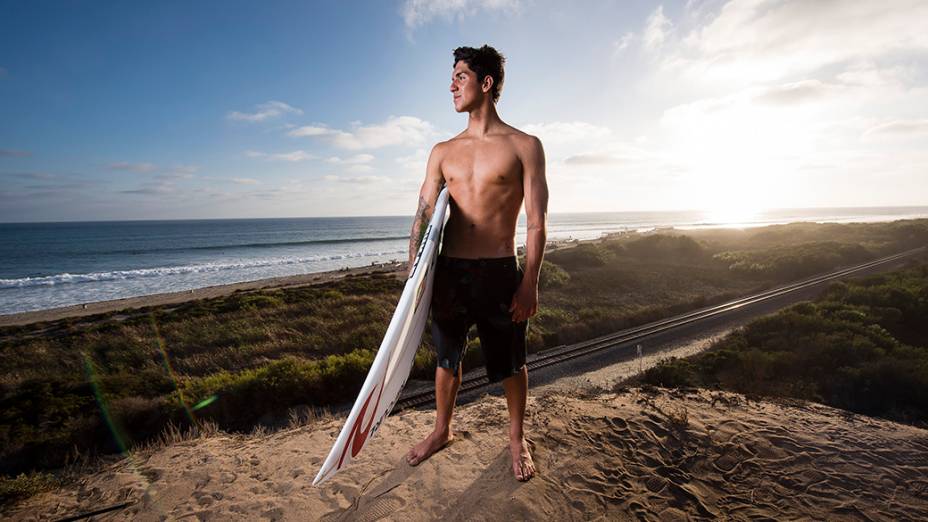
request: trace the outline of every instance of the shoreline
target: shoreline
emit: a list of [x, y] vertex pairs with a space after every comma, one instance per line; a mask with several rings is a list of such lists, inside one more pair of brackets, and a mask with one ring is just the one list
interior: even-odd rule
[[[327, 283], [346, 277], [354, 277], [377, 274], [393, 275], [401, 279], [408, 264], [405, 260], [302, 274], [267, 278], [243, 282], [222, 284], [181, 291], [152, 294], [78, 304], [39, 310], [0, 315], [0, 328], [54, 321], [69, 318], [84, 317], [126, 310], [131, 310], [154, 306], [174, 305], [199, 300], [227, 296], [239, 291], [243, 292], [290, 288]], [[717, 227], [655, 226], [645, 230], [629, 229], [604, 233], [598, 238], [583, 239], [575, 238], [548, 240], [544, 250], [546, 254], [564, 248], [571, 248], [581, 244], [595, 244], [625, 236], [657, 234], [671, 232], [698, 235], [705, 232], [713, 232], [723, 228], [742, 231], [807, 222], [802, 220], [786, 223], [777, 222], [747, 227]], [[923, 218], [904, 217], [885, 221], [872, 221], [889, 223]], [[517, 255], [524, 255], [524, 246], [517, 246]]]
[[[209, 286], [188, 290], [153, 294], [78, 304], [39, 310], [0, 315], [0, 327], [23, 326], [36, 323], [55, 321], [68, 318], [84, 317], [131, 309], [138, 309], [153, 306], [174, 305], [199, 300], [226, 296], [238, 292], [242, 292], [290, 288], [327, 283], [344, 278], [380, 274], [394, 275], [401, 280], [408, 264], [406, 261], [380, 263], [357, 267], [352, 267], [320, 272], [260, 279], [250, 281]], [[596, 243], [608, 238], [616, 237], [622, 232], [593, 239], [572, 239], [547, 241], [545, 253], [574, 246], [581, 243]], [[525, 248], [519, 246], [518, 251], [521, 256]]]
[[[288, 288], [325, 283], [348, 277], [378, 274], [392, 274], [399, 278], [408, 263], [403, 260], [362, 266], [287, 276], [282, 276], [209, 286], [194, 289], [137, 296], [56, 307], [9, 314], [0, 314], [0, 328], [33, 324], [77, 317], [84, 317], [124, 310], [184, 303], [204, 299], [227, 296], [239, 291], [253, 291]], [[594, 244], [624, 236], [656, 234], [664, 232], [679, 232], [685, 234], [713, 231], [723, 228], [742, 230], [807, 222], [802, 220], [785, 223], [777, 222], [765, 223], [754, 226], [717, 227], [713, 226], [657, 226], [644, 229], [627, 228], [619, 231], [605, 232], [598, 238], [586, 239], [573, 238], [549, 240], [545, 245], [545, 253], [582, 244]], [[897, 219], [875, 221], [888, 223], [923, 218], [901, 217]], [[518, 255], [523, 255], [525, 247], [520, 245], [517, 249]], [[863, 222], [856, 219], [850, 223]]]

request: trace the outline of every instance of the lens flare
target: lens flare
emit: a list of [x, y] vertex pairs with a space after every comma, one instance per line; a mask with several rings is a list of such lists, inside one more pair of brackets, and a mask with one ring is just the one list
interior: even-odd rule
[[213, 395], [201, 401], [192, 407], [193, 411], [203, 408], [214, 402], [214, 401], [218, 399], [218, 395]]
[[124, 456], [128, 456], [128, 451], [125, 442], [125, 436], [119, 428], [114, 422], [106, 403], [106, 399], [100, 386], [98, 376], [92, 360], [86, 352], [80, 351], [83, 358], [85, 372], [87, 379], [90, 384], [104, 420], [112, 435], [119, 451]]
[[[99, 373], [92, 358], [87, 352], [82, 350], [81, 354], [86, 378], [91, 387], [102, 416], [115, 441], [121, 455], [125, 458], [127, 471], [138, 477], [144, 485], [141, 497], [149, 496], [150, 502], [146, 509], [150, 512], [154, 513], [157, 506], [152, 495], [153, 482], [143, 468], [143, 464], [135, 453], [128, 448], [125, 435], [113, 418], [107, 403], [106, 396], [100, 384]], [[119, 506], [120, 509], [138, 501], [138, 500]], [[163, 513], [159, 508], [157, 511]]]
[[[182, 388], [178, 384], [178, 380], [165, 348], [165, 343], [153, 314], [149, 314], [149, 320], [152, 327], [159, 352], [162, 358], [162, 363], [173, 385], [178, 397], [180, 404], [192, 426], [196, 424], [196, 419], [193, 412], [187, 403], [184, 397]], [[195, 407], [194, 410], [199, 408]]]

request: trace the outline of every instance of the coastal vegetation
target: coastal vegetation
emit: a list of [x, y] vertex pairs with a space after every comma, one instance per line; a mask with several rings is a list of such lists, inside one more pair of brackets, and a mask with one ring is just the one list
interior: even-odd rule
[[[190, 426], [208, 420], [227, 430], [243, 430], [284, 420], [293, 407], [337, 408], [356, 395], [384, 334], [404, 280], [393, 274], [357, 275], [309, 286], [233, 293], [227, 296], [0, 329], [0, 474], [4, 474], [0, 497], [19, 497], [49, 482], [42, 473], [93, 455], [119, 453], [154, 439], [169, 426]], [[539, 311], [529, 322], [529, 352], [583, 340], [719, 302], [819, 272], [928, 244], [928, 219], [869, 224], [826, 224], [800, 223], [743, 230], [660, 231], [646, 234], [625, 233], [596, 242], [583, 242], [547, 253], [541, 274]], [[865, 404], [855, 397], [865, 389], [872, 402], [884, 401], [925, 381], [915, 347], [921, 334], [907, 314], [925, 312], [905, 304], [915, 295], [925, 303], [924, 286], [917, 288], [915, 275], [907, 275], [902, 290], [891, 279], [879, 284], [880, 305], [854, 301], [851, 308], [837, 310], [836, 305], [812, 304], [789, 311], [789, 320], [767, 322], [759, 332], [796, 324], [792, 352], [770, 340], [773, 352], [753, 343], [764, 336], [728, 341], [732, 349], [749, 346], [756, 379], [772, 388], [777, 378], [810, 397], [839, 397], [843, 404]], [[851, 343], [851, 347], [827, 352], [833, 360], [851, 356], [866, 366], [851, 366], [826, 387], [808, 387], [805, 380], [782, 378], [782, 373], [801, 366], [806, 341], [828, 346]], [[675, 384], [703, 384], [704, 363], [678, 361], [664, 364], [648, 378], [670, 383], [669, 375], [683, 375]], [[411, 378], [429, 380], [435, 370], [431, 337], [427, 329]], [[479, 341], [472, 335], [464, 369], [480, 366]], [[893, 415], [918, 416], [922, 403], [900, 403]], [[829, 295], [859, 295], [862, 287], [849, 284], [832, 288]], [[899, 388], [874, 389], [874, 383], [897, 379]], [[894, 359], [870, 368], [870, 363], [891, 353]], [[875, 412], [880, 408], [869, 404], [860, 411]], [[726, 367], [716, 359], [711, 368]]]
[[800, 303], [752, 322], [717, 342], [707, 350], [691, 357], [666, 359], [645, 371], [639, 380], [643, 383], [667, 387], [697, 387], [723, 389], [756, 396], [781, 397], [813, 401], [854, 412], [928, 427], [928, 263], [923, 262], [904, 270], [834, 283], [815, 301]]

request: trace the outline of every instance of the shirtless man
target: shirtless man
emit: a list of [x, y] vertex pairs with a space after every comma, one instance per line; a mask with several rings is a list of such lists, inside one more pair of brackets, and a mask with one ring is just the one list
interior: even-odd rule
[[[529, 480], [536, 470], [522, 429], [528, 388], [525, 335], [529, 318], [537, 312], [539, 274], [545, 246], [548, 193], [543, 148], [539, 139], [516, 129], [500, 120], [495, 105], [502, 89], [504, 57], [487, 45], [479, 49], [462, 47], [455, 50], [451, 87], [455, 111], [469, 114], [467, 129], [449, 140], [436, 144], [431, 152], [410, 239], [410, 268], [416, 255], [442, 185], [447, 184], [451, 197], [450, 210], [435, 274], [431, 313], [431, 332], [436, 345], [438, 363], [435, 376], [436, 402], [436, 422], [433, 432], [407, 452], [407, 463], [415, 466], [452, 441], [451, 418], [462, 373], [460, 364], [466, 347], [468, 329], [476, 323], [490, 382], [503, 382], [510, 418], [509, 441], [514, 476], [521, 481]], [[516, 223], [524, 197], [527, 220], [526, 267], [519, 267], [515, 247]]]

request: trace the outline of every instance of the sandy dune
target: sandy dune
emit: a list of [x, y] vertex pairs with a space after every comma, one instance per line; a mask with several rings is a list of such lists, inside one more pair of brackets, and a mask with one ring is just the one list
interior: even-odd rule
[[138, 501], [129, 507], [96, 519], [285, 520], [491, 520], [514, 519], [579, 520], [611, 519], [682, 520], [689, 518], [876, 520], [928, 519], [928, 430], [855, 415], [820, 405], [753, 401], [736, 394], [701, 390], [688, 393], [633, 388], [621, 392], [580, 397], [550, 392], [529, 399], [527, 427], [540, 473], [526, 484], [513, 479], [505, 443], [506, 417], [503, 398], [489, 396], [457, 410], [457, 441], [415, 469], [402, 460], [407, 448], [429, 431], [433, 413], [425, 411], [408, 412], [389, 418], [358, 460], [319, 489], [310, 484], [342, 421], [330, 420], [261, 437], [216, 435], [138, 454], [84, 480], [80, 487], [44, 494], [30, 500], [12, 515], [15, 520], [49, 519], [95, 509], [129, 499]]

